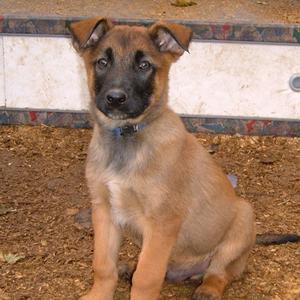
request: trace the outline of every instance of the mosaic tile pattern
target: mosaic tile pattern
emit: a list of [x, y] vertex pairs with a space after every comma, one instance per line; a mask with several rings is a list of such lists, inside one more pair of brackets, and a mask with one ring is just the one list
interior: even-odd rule
[[[180, 23], [191, 27], [194, 32], [194, 39], [205, 40], [237, 41], [260, 42], [283, 43], [300, 43], [300, 25], [294, 24], [283, 25], [271, 24], [267, 25], [251, 24], [230, 24], [208, 23], [197, 21], [169, 20], [171, 21]], [[70, 22], [82, 19], [78, 17], [38, 17], [40, 16], [32, 17], [0, 16], [0, 33], [7, 34], [28, 34], [51, 35], [59, 35], [64, 36], [69, 35], [68, 28]], [[142, 25], [150, 25], [154, 20], [138, 19], [134, 20], [128, 19], [115, 19], [114, 21], [119, 24]]]
[[[205, 132], [230, 134], [253, 135], [295, 136], [300, 136], [300, 121], [276, 120], [241, 119], [213, 117], [204, 117], [200, 116], [194, 117], [186, 116], [182, 116], [182, 119], [188, 131], [193, 132]], [[43, 124], [48, 126], [78, 128], [89, 128], [92, 126], [92, 122], [87, 112], [58, 112], [10, 110], [0, 110], [0, 125], [20, 125], [24, 124], [29, 125], [38, 125]]]
[[9, 34], [29, 34], [52, 35], [66, 35], [70, 33], [67, 28], [69, 23], [70, 23], [71, 19], [51, 17], [52, 18], [34, 17], [20, 17], [0, 16], [0, 33]]
[[286, 136], [300, 136], [300, 121], [278, 120], [249, 119], [231, 118], [213, 118], [209, 117], [205, 118], [201, 117], [182, 117], [183, 121], [190, 132], [200, 132], [202, 131], [214, 133], [234, 134], [249, 135], [263, 135]]
[[0, 125], [39, 125], [43, 124], [47, 126], [61, 127], [78, 128], [91, 128], [91, 122], [88, 113], [80, 112], [68, 112], [34, 111], [8, 110], [0, 110]]
[[189, 24], [192, 28], [194, 32], [194, 38], [202, 40], [219, 40], [236, 41], [259, 42], [284, 43], [300, 43], [300, 38], [298, 34], [300, 35], [300, 25], [267, 25], [263, 26], [252, 24], [193, 24]]

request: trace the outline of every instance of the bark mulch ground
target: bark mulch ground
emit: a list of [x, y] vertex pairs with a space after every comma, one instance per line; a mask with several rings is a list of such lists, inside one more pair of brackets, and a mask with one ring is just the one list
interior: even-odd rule
[[[33, 127], [19, 126], [1, 126], [0, 132], [0, 299], [76, 299], [90, 287], [92, 278], [92, 271], [91, 267], [93, 234], [92, 230], [74, 222], [74, 216], [80, 209], [89, 207], [89, 197], [84, 178], [84, 169], [87, 147], [92, 130], [61, 129], [42, 126]], [[255, 208], [257, 228], [258, 232], [299, 233], [300, 197], [300, 138], [234, 136], [203, 134], [198, 134], [197, 138], [212, 154], [222, 166], [225, 172], [236, 175], [238, 179], [237, 193], [249, 199]], [[277, 299], [300, 299], [300, 244], [286, 244], [285, 245], [257, 246], [253, 249], [247, 269], [242, 278], [231, 285], [226, 292], [224, 299]], [[180, 284], [164, 284], [160, 299], [187, 299], [196, 287], [196, 282], [187, 282]], [[131, 262], [137, 258], [138, 250], [127, 236], [120, 251], [120, 261]], [[118, 286], [115, 299], [128, 299], [129, 284], [122, 281]]]

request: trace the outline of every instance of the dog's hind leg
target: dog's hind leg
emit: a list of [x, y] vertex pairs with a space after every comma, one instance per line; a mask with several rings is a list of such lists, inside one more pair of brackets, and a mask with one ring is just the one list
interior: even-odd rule
[[212, 300], [221, 299], [226, 286], [234, 279], [240, 276], [245, 268], [247, 259], [250, 251], [255, 242], [255, 233], [254, 218], [252, 208], [245, 200], [240, 200], [236, 202], [237, 210], [236, 215], [228, 231], [220, 244], [219, 244], [203, 279], [203, 283], [198, 287], [192, 297], [193, 300]]
[[181, 282], [185, 280], [195, 278], [193, 277], [201, 278], [210, 264], [211, 256], [209, 255], [204, 258], [199, 257], [199, 261], [195, 262], [192, 264], [184, 266], [170, 266], [167, 271], [166, 276], [166, 280], [169, 282], [174, 283]]
[[130, 282], [131, 284], [133, 274], [135, 271], [136, 267], [136, 263], [134, 262], [131, 262], [127, 263], [120, 263], [120, 265], [118, 267], [118, 274], [120, 279], [126, 281]]

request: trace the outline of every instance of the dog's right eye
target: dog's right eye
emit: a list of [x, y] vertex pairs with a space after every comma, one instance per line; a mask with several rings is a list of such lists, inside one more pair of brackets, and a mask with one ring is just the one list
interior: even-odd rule
[[139, 65], [140, 66], [138, 66], [141, 71], [148, 71], [151, 67], [151, 66], [150, 62], [146, 61], [142, 61]]
[[104, 58], [102, 58], [98, 60], [97, 63], [98, 67], [101, 69], [105, 69], [107, 67], [108, 63], [108, 61]]

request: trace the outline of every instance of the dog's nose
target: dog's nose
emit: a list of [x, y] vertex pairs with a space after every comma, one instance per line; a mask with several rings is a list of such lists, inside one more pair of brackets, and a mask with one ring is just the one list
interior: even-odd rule
[[112, 89], [108, 91], [106, 95], [106, 100], [109, 105], [114, 106], [119, 106], [124, 103], [127, 99], [127, 96], [125, 92], [119, 89]]

